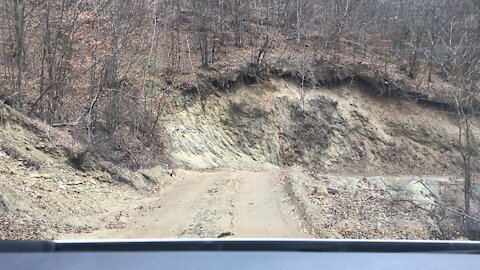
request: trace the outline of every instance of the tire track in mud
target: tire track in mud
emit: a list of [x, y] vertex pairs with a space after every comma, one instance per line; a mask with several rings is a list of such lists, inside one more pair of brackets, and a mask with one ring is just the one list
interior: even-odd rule
[[207, 191], [199, 206], [195, 210], [193, 214], [193, 218], [188, 227], [180, 233], [180, 237], [191, 238], [189, 237], [216, 238], [236, 235], [235, 234], [235, 221], [233, 197], [237, 189], [239, 180], [235, 178], [229, 177], [225, 179], [220, 179], [213, 184]]

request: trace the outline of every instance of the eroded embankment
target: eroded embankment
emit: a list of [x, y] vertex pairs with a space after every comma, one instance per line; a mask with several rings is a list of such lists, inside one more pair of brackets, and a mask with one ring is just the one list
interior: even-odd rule
[[231, 167], [238, 168], [259, 168], [272, 165], [279, 166], [299, 164], [317, 170], [363, 173], [400, 173], [416, 171], [421, 172], [450, 173], [459, 169], [457, 123], [452, 115], [437, 108], [387, 97], [371, 95], [361, 84], [342, 84], [334, 87], [309, 89], [280, 79], [272, 79], [261, 84], [247, 86], [238, 84], [228, 92], [219, 92], [207, 98], [203, 110], [195, 98], [178, 96], [167, 110], [164, 125], [169, 146], [169, 152], [177, 165], [194, 168]]

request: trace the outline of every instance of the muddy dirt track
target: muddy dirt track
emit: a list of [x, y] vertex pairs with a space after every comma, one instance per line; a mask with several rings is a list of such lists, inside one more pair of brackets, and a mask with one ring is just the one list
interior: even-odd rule
[[62, 239], [83, 238], [128, 238], [215, 237], [277, 237], [300, 238], [311, 237], [304, 228], [295, 208], [290, 202], [277, 177], [278, 171], [254, 172], [234, 171], [197, 172], [177, 171], [175, 183], [158, 193], [158, 199], [146, 201], [140, 209], [125, 210], [118, 219], [119, 226], [109, 229], [103, 229], [80, 235], [64, 235]]

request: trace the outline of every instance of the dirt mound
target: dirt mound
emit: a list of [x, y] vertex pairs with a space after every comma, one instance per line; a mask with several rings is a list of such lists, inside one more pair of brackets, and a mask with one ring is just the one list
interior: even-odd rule
[[295, 166], [284, 170], [282, 174], [286, 186], [292, 197], [297, 198], [296, 203], [308, 223], [314, 231], [316, 236], [321, 238], [376, 239], [426, 239], [440, 237], [441, 229], [430, 214], [435, 205], [434, 195], [429, 192], [439, 193], [441, 188], [450, 185], [458, 180], [444, 177], [432, 177], [424, 178], [417, 176], [376, 176], [366, 177], [339, 175], [311, 174], [301, 167]]

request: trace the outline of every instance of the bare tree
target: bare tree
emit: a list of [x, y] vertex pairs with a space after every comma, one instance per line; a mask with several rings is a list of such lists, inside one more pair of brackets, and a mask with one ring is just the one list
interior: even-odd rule
[[25, 50], [24, 46], [25, 40], [24, 41], [25, 35], [25, 4], [24, 0], [13, 0], [13, 11], [15, 35], [15, 51], [14, 55], [16, 66], [16, 70], [15, 91], [12, 96], [13, 102], [14, 107], [21, 107], [21, 97], [23, 89], [22, 89], [25, 60]]
[[[474, 169], [472, 165], [472, 157], [475, 150], [473, 146], [472, 122], [472, 118], [480, 113], [479, 99], [480, 59], [480, 49], [477, 44], [479, 36], [479, 25], [472, 23], [472, 17], [465, 16], [464, 6], [460, 5], [455, 7], [451, 6], [450, 14], [445, 14], [443, 24], [439, 32], [432, 29], [428, 29], [431, 51], [427, 55], [432, 62], [440, 69], [446, 80], [456, 86], [452, 93], [452, 97], [456, 106], [456, 113], [458, 121], [458, 142], [463, 164], [464, 186], [464, 212], [467, 217], [472, 215], [472, 194], [475, 183], [472, 174]], [[464, 231], [467, 236], [471, 236], [472, 230], [479, 228], [474, 228], [472, 221], [468, 218], [464, 218]], [[468, 5], [468, 1], [464, 1], [460, 4]]]

